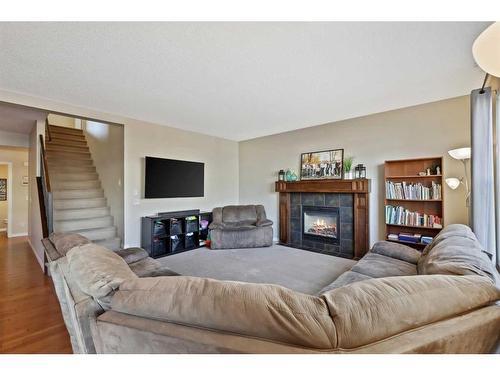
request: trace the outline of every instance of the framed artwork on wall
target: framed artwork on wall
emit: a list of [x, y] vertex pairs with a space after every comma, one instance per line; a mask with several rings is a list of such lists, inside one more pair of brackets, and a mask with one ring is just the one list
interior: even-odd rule
[[327, 179], [342, 179], [344, 150], [342, 149], [335, 149], [333, 150], [329, 150], [305, 153], [301, 154], [301, 179], [304, 180]]
[[7, 179], [3, 178], [0, 178], [0, 201], [6, 201], [7, 199]]

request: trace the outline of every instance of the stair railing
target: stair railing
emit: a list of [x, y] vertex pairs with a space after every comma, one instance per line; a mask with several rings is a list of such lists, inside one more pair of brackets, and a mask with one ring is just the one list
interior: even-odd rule
[[48, 119], [47, 117], [45, 124], [46, 124], [45, 128], [47, 140], [50, 141], [52, 140], [51, 133], [50, 125], [48, 121]]
[[[46, 238], [53, 232], [53, 203], [51, 186], [46, 152], [44, 138], [40, 133], [39, 137], [40, 145], [40, 175], [37, 179], [38, 194], [39, 198], [43, 237]], [[46, 128], [51, 129], [47, 121], [46, 123]], [[46, 133], [50, 134], [50, 129]], [[49, 138], [49, 135], [46, 137]]]

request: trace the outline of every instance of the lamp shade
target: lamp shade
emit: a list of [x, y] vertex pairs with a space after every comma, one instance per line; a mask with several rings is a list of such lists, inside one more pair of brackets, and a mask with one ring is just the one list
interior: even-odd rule
[[471, 155], [471, 148], [469, 147], [465, 147], [463, 148], [459, 148], [451, 150], [448, 151], [449, 155], [453, 158], [457, 160], [463, 160], [470, 159]]
[[500, 22], [496, 22], [491, 25], [479, 35], [473, 44], [472, 50], [474, 58], [476, 62], [482, 70], [491, 75], [498, 77], [500, 77]]
[[458, 188], [460, 184], [460, 180], [457, 178], [446, 178], [445, 181], [448, 186], [453, 190], [457, 189]]

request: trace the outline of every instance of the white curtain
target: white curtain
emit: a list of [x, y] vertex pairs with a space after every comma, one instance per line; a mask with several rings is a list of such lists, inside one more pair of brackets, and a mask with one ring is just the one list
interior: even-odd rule
[[500, 95], [494, 93], [495, 103], [495, 110], [496, 114], [495, 123], [495, 153], [496, 175], [495, 185], [496, 195], [496, 228], [497, 228], [496, 233], [497, 236], [496, 241], [496, 252], [493, 259], [496, 263], [497, 268], [498, 268], [500, 272]]
[[486, 88], [483, 90], [475, 90], [471, 92], [471, 140], [472, 146], [471, 169], [472, 180], [471, 221], [472, 228], [482, 246], [493, 260], [496, 256], [496, 232], [497, 226], [495, 220], [495, 174], [493, 144], [493, 113], [492, 92], [490, 88]]

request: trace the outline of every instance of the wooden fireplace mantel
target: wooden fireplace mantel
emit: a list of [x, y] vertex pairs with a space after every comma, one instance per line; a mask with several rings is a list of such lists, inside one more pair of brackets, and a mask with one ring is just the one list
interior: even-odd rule
[[353, 195], [354, 230], [354, 259], [360, 259], [369, 249], [369, 198], [371, 179], [341, 180], [304, 180], [292, 182], [276, 181], [275, 186], [275, 191], [280, 193], [279, 202], [279, 219], [280, 223], [279, 232], [279, 237], [282, 244], [291, 245], [290, 229], [289, 224], [290, 220], [290, 197], [291, 193], [341, 193]]

